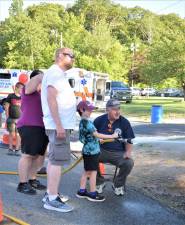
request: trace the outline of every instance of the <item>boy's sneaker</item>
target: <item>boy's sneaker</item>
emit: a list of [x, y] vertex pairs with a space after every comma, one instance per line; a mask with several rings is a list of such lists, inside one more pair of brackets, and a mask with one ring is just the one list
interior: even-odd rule
[[101, 202], [105, 201], [105, 197], [100, 195], [97, 193], [96, 194], [95, 196], [94, 196], [89, 193], [88, 194], [87, 200], [88, 199], [90, 201], [97, 202]]
[[87, 191], [83, 192], [78, 191], [76, 194], [76, 197], [81, 198], [88, 198], [88, 192]]
[[46, 190], [46, 186], [40, 183], [40, 181], [36, 179], [32, 180], [29, 180], [29, 184], [34, 188], [40, 190]]
[[19, 183], [17, 189], [17, 191], [25, 194], [31, 195], [35, 195], [36, 194], [36, 190], [35, 190], [31, 187], [29, 183]]
[[118, 196], [123, 196], [125, 193], [123, 186], [119, 187], [115, 187], [113, 183], [112, 187], [114, 191], [114, 193]]
[[47, 198], [45, 203], [44, 206], [45, 209], [58, 211], [59, 212], [69, 212], [73, 210], [73, 207], [72, 207], [61, 201], [61, 200], [57, 195], [57, 198], [51, 201], [49, 201], [49, 198]]
[[[59, 194], [58, 192], [58, 196], [61, 200], [61, 201], [65, 203], [66, 202], [69, 200], [69, 197], [65, 195]], [[42, 200], [43, 203], [45, 203], [48, 197], [49, 196], [47, 192], [46, 191]]]
[[103, 189], [104, 189], [106, 184], [104, 183], [101, 184], [96, 186], [96, 190], [98, 193], [99, 194], [103, 193]]

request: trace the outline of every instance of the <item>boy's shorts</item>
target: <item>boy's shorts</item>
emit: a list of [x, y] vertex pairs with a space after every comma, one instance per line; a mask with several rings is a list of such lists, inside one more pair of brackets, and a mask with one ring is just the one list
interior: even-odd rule
[[18, 131], [16, 127], [16, 125], [17, 119], [9, 118], [8, 118], [6, 122], [7, 127], [7, 131], [11, 133], [14, 132], [16, 132], [17, 134]]
[[56, 130], [46, 130], [46, 135], [48, 136], [49, 140], [49, 152], [48, 156], [49, 160], [52, 165], [56, 165], [60, 166], [65, 165], [70, 163], [71, 156], [70, 145], [70, 130], [65, 130], [66, 132], [66, 138], [62, 139], [57, 138], [56, 135]]
[[84, 166], [85, 171], [97, 171], [99, 167], [99, 156], [100, 154], [91, 155], [87, 155], [83, 154]]

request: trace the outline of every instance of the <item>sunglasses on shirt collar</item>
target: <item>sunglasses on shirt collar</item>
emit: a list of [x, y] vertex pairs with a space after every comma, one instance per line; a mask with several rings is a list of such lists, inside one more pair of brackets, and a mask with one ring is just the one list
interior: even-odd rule
[[107, 128], [108, 132], [112, 133], [113, 131], [112, 127], [112, 123], [109, 122], [108, 125], [108, 130]]

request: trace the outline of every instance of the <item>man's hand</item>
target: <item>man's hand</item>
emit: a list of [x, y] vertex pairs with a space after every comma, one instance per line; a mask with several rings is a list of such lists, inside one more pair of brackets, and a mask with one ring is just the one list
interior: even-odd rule
[[66, 133], [64, 128], [61, 126], [57, 126], [56, 129], [57, 134], [57, 138], [65, 139], [64, 138], [66, 137]]
[[115, 139], [119, 137], [118, 133], [116, 132], [115, 131], [112, 135], [112, 138], [116, 138]]
[[123, 158], [126, 159], [130, 159], [131, 157], [131, 152], [130, 151], [126, 151], [125, 153], [124, 151]]

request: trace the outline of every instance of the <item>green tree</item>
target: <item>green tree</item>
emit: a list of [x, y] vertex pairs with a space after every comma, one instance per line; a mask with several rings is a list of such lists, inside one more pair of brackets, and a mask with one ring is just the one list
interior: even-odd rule
[[8, 68], [19, 68], [32, 69], [37, 68], [42, 66], [43, 60], [43, 53], [47, 42], [47, 38], [45, 34], [44, 29], [41, 24], [37, 23], [33, 21], [28, 17], [24, 14], [21, 14], [15, 17], [10, 17], [6, 22], [4, 26], [4, 51], [6, 54], [3, 60], [4, 66]]
[[178, 86], [182, 88], [185, 95], [185, 40], [184, 36], [176, 36], [176, 40], [174, 41], [167, 40], [164, 42], [157, 43], [151, 50], [146, 60], [146, 61], [141, 68], [141, 70], [145, 79], [146, 82], [150, 84], [157, 84], [161, 82], [163, 82], [167, 79], [171, 78], [172, 83], [174, 78], [177, 82]]
[[[104, 21], [99, 21], [91, 32], [89, 32], [87, 36], [86, 35], [84, 39], [83, 52], [85, 53], [86, 57], [84, 55], [80, 58], [79, 62], [82, 63], [86, 58], [87, 60], [86, 65], [87, 67], [87, 62], [89, 62], [88, 69], [92, 70], [96, 70], [96, 71], [109, 73], [111, 79], [122, 80], [126, 79], [126, 75], [128, 72], [128, 67], [129, 63], [128, 56], [129, 52], [127, 47], [121, 45], [119, 41], [112, 37], [110, 29], [107, 23], [103, 20]], [[88, 60], [87, 58], [88, 55]]]
[[11, 5], [9, 9], [9, 13], [11, 16], [15, 16], [18, 15], [23, 12], [23, 0], [13, 0]]
[[[168, 85], [172, 80], [179, 84], [179, 86], [184, 87], [184, 53], [185, 21], [176, 15], [172, 14], [159, 16], [149, 11], [138, 7], [132, 8], [126, 8], [118, 4], [114, 4], [109, 0], [77, 0], [73, 6], [65, 10], [63, 6], [56, 4], [44, 4], [29, 6], [26, 10], [22, 10], [23, 0], [14, 0], [10, 8], [10, 17], [0, 24], [0, 64], [2, 67], [31, 68], [47, 68], [52, 62], [54, 50], [62, 45], [60, 43], [73, 49], [76, 55], [75, 66], [110, 74], [110, 79], [121, 80], [125, 80], [131, 82], [134, 78], [134, 83], [141, 82], [158, 85], [159, 81], [162, 81], [164, 85]], [[130, 46], [138, 44], [137, 51], [132, 51]], [[168, 82], [163, 81], [168, 77]]]

